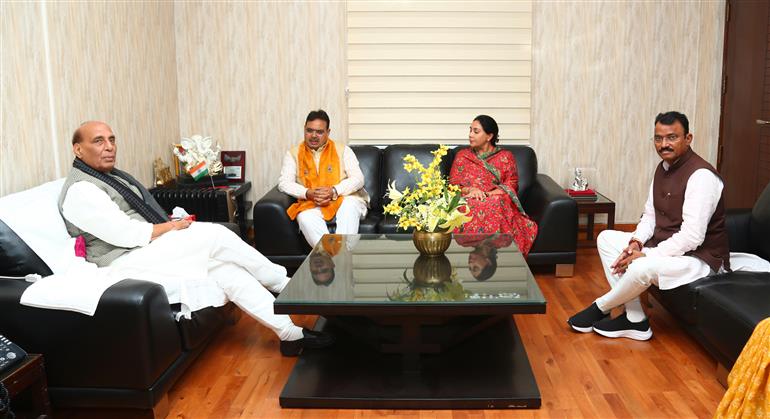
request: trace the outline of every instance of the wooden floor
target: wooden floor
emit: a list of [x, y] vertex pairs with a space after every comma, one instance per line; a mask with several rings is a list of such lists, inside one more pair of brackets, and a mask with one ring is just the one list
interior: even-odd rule
[[[607, 339], [594, 334], [572, 333], [565, 322], [569, 316], [583, 308], [608, 289], [595, 249], [580, 249], [574, 277], [557, 279], [550, 273], [536, 273], [537, 281], [548, 302], [546, 315], [520, 315], [515, 317], [542, 395], [542, 409], [525, 411], [498, 410], [450, 411], [335, 410], [280, 409], [278, 396], [296, 359], [280, 357], [276, 336], [247, 316], [243, 316], [238, 324], [223, 331], [169, 392], [170, 409], [169, 418], [399, 418], [527, 418], [531, 417], [556, 418], [707, 418], [712, 416], [725, 390], [715, 379], [715, 362], [676, 322], [669, 314], [652, 299], [649, 312], [654, 335], [650, 341], [640, 342], [624, 339]], [[310, 317], [296, 317], [297, 323], [310, 325], [314, 319]]]

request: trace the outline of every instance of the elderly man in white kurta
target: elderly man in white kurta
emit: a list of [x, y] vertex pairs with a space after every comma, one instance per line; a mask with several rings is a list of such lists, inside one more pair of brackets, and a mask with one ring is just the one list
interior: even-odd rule
[[364, 177], [355, 154], [350, 147], [335, 143], [329, 136], [329, 117], [324, 110], [309, 112], [304, 127], [304, 141], [285, 153], [278, 186], [279, 190], [299, 200], [287, 209], [287, 213], [292, 220], [296, 219], [300, 230], [311, 247], [315, 246], [324, 234], [328, 234], [329, 230], [326, 223], [336, 218], [336, 234], [357, 234], [360, 220], [366, 215], [369, 197], [364, 188]]
[[296, 355], [305, 347], [322, 347], [331, 344], [331, 336], [296, 327], [288, 316], [274, 314], [272, 292], [279, 293], [289, 281], [284, 268], [271, 262], [229, 230], [220, 225], [183, 219], [171, 221], [145, 188], [131, 176], [115, 168], [117, 146], [111, 128], [103, 122], [87, 122], [76, 130], [72, 140], [75, 157], [72, 169], [62, 189], [59, 208], [71, 237], [83, 236], [86, 243], [86, 259], [102, 267], [108, 267], [114, 276], [152, 281], [163, 285], [171, 303], [181, 303], [185, 313], [209, 306], [219, 306], [231, 301], [278, 335], [282, 354], [291, 356]]

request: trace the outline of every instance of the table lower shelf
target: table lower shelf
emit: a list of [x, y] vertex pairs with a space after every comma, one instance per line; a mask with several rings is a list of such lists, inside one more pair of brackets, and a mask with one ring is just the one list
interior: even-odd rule
[[320, 350], [306, 350], [299, 358], [280, 396], [281, 407], [381, 409], [502, 409], [539, 408], [541, 404], [540, 393], [514, 321], [509, 317], [439, 354], [388, 354], [377, 351], [371, 345], [336, 326], [333, 318], [323, 328], [337, 337], [334, 346]]

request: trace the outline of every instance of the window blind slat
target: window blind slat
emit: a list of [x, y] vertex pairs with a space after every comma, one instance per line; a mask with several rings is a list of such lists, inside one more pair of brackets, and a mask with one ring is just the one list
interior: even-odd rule
[[[434, 124], [416, 125], [412, 124], [392, 125], [382, 124], [350, 125], [349, 130], [349, 139], [354, 140], [362, 139], [371, 140], [381, 140], [406, 135], [412, 139], [432, 139], [438, 142], [448, 140], [468, 140], [468, 128], [467, 124]], [[500, 138], [513, 139], [529, 139], [529, 123], [526, 124], [499, 124]], [[475, 115], [467, 118], [469, 123]]]
[[349, 108], [383, 107], [420, 108], [441, 108], [448, 107], [452, 108], [461, 107], [465, 108], [486, 107], [490, 108], [501, 107], [519, 107], [530, 108], [530, 93], [494, 93], [482, 92], [469, 94], [452, 92], [436, 93], [398, 92], [400, 93], [350, 93], [349, 98]]
[[512, 44], [531, 45], [532, 29], [502, 28], [468, 28], [461, 31], [447, 28], [349, 28], [348, 33], [348, 45], [363, 44], [402, 44], [406, 43], [423, 44], [441, 44], [445, 43], [460, 44]]
[[433, 76], [417, 77], [367, 77], [359, 76], [349, 78], [348, 88], [350, 92], [429, 92], [433, 91], [458, 92], [530, 92], [530, 77], [456, 77]]
[[355, 76], [531, 76], [531, 61], [470, 61], [466, 60], [448, 61], [389, 61], [363, 60], [361, 61], [348, 61], [348, 76]]
[[530, 120], [530, 110], [526, 108], [454, 108], [450, 109], [432, 108], [420, 109], [418, 113], [414, 109], [394, 108], [353, 108], [349, 110], [348, 124], [435, 124], [450, 123], [456, 125], [465, 126], [466, 131], [473, 118], [480, 114], [494, 115], [494, 117], [499, 124], [528, 124]]
[[474, 28], [478, 27], [495, 28], [531, 28], [531, 13], [517, 12], [474, 12], [458, 13], [437, 11], [435, 12], [349, 12], [347, 18], [348, 28], [371, 27], [389, 28], [394, 27], [420, 27], [443, 28]]
[[417, 59], [426, 60], [529, 60], [531, 56], [531, 47], [527, 45], [483, 45], [453, 44], [439, 45], [433, 44], [375, 45], [350, 45], [348, 49], [348, 59], [353, 60], [413, 60]]
[[353, 1], [349, 0], [347, 4], [347, 11], [352, 12], [368, 11], [375, 12], [414, 11], [449, 11], [472, 12], [483, 10], [494, 10], [502, 12], [531, 12], [532, 8], [531, 2], [517, 1], [475, 1], [471, 2], [451, 1], [373, 1], [369, 0]]

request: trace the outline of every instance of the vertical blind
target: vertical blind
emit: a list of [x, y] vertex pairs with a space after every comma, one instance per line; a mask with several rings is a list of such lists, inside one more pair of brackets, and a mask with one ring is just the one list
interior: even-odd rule
[[432, 143], [467, 144], [468, 125], [477, 114], [489, 114], [499, 123], [501, 139], [506, 143], [528, 143], [530, 131], [531, 41], [532, 1], [392, 1], [363, 1], [347, 1], [347, 17], [349, 140], [355, 144]]

